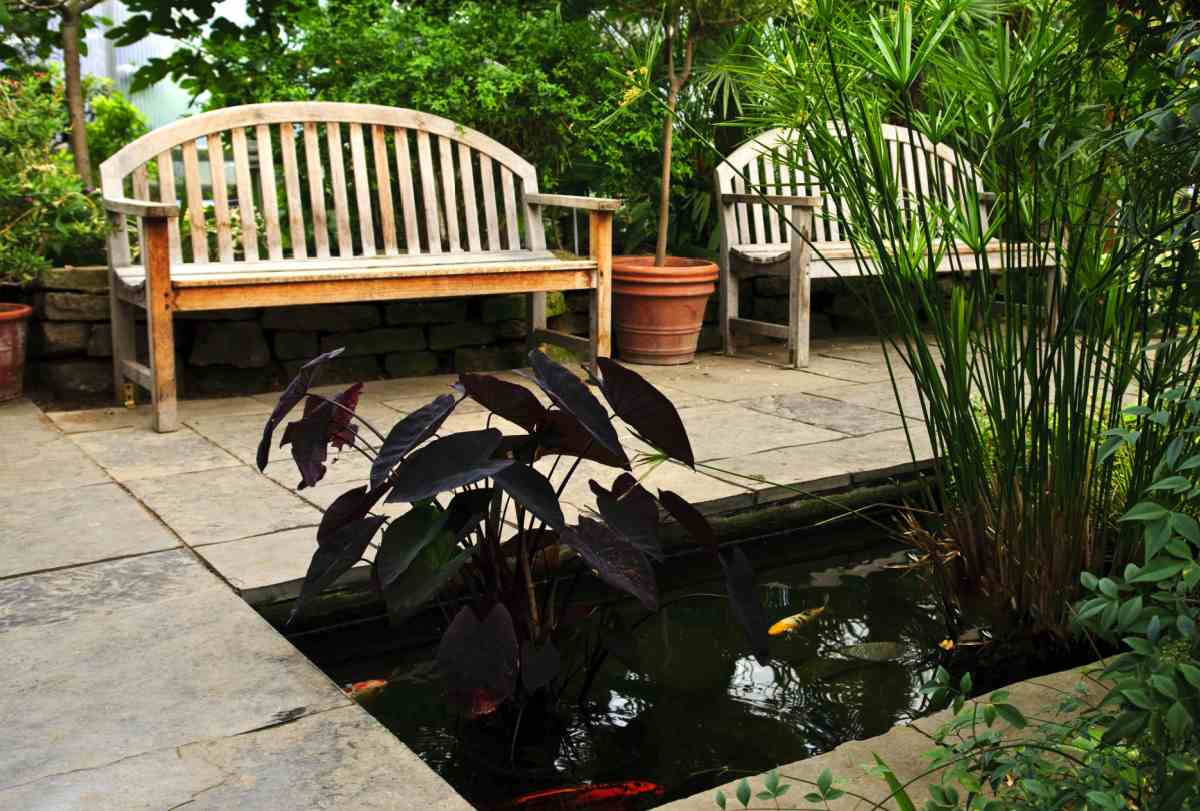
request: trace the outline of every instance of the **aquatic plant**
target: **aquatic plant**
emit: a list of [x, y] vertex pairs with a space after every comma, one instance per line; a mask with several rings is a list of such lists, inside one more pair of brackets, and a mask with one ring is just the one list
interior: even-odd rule
[[[403, 417], [385, 434], [356, 413], [362, 383], [330, 399], [311, 390], [323, 364], [341, 352], [335, 349], [301, 367], [265, 424], [257, 459], [260, 471], [267, 466], [277, 427], [303, 401], [303, 416], [284, 427], [280, 445], [289, 447], [301, 477], [300, 488], [311, 487], [324, 477], [330, 449], [360, 453], [371, 460], [368, 482], [343, 493], [327, 508], [316, 532], [316, 547], [289, 622], [308, 611], [315, 597], [370, 554], [371, 583], [386, 604], [390, 621], [400, 624], [440, 594], [461, 604], [442, 635], [436, 659], [451, 701], [472, 717], [487, 714], [506, 701], [540, 692], [557, 698], [574, 675], [582, 677], [581, 697], [610, 650], [631, 648], [633, 635], [612, 605], [574, 604], [581, 578], [589, 571], [614, 590], [633, 597], [650, 613], [660, 609], [653, 559], [661, 559], [660, 506], [722, 566], [733, 611], [757, 657], [765, 656], [768, 622], [756, 596], [753, 569], [740, 549], [722, 549], [705, 517], [677, 493], [661, 489], [656, 497], [642, 484], [648, 473], [669, 459], [694, 468], [692, 447], [679, 415], [667, 397], [636, 373], [604, 357], [596, 361], [593, 378], [611, 409], [611, 414], [581, 379], [539, 351], [530, 352], [531, 377], [551, 403], [547, 407], [529, 388], [488, 375], [462, 374], [453, 389]], [[573, 523], [566, 522], [559, 499], [583, 459], [615, 469], [612, 482], [588, 481], [596, 507]], [[442, 428], [462, 400], [470, 398], [490, 413], [484, 429], [447, 433]], [[650, 450], [628, 455], [613, 423], [618, 418]], [[408, 510], [393, 518], [376, 508], [381, 504], [409, 504]], [[490, 424], [496, 417], [520, 431], [505, 433]], [[567, 470], [553, 481], [563, 460]]]
[[[870, 798], [838, 788], [833, 773], [826, 770], [814, 784], [795, 787], [810, 809], [847, 794], [874, 808], [892, 807], [912, 811], [918, 807], [913, 784], [935, 776], [924, 811], [1036, 811], [1047, 808], [1172, 810], [1200, 808], [1200, 549], [1200, 440], [1200, 401], [1173, 388], [1143, 408], [1132, 407], [1132, 423], [1113, 446], [1134, 450], [1149, 426], [1169, 424], [1166, 443], [1153, 458], [1153, 481], [1133, 495], [1139, 500], [1119, 518], [1122, 523], [1136, 529], [1140, 553], [1117, 575], [1103, 577], [1086, 571], [1079, 578], [1085, 598], [1073, 606], [1075, 628], [1126, 651], [1082, 672], [1076, 692], [1063, 695], [1052, 718], [1027, 717], [1002, 690], [968, 704], [973, 685], [969, 674], [956, 681], [941, 667], [924, 691], [933, 699], [950, 700], [955, 715], [937, 731], [928, 769], [903, 781], [878, 757], [873, 771], [886, 783], [888, 795]], [[753, 794], [748, 780], [735, 793], [743, 808], [785, 808], [778, 804], [754, 806], [752, 800], [773, 801], [791, 788], [790, 777], [772, 771], [760, 792]], [[717, 806], [730, 808], [729, 797], [718, 791]]]

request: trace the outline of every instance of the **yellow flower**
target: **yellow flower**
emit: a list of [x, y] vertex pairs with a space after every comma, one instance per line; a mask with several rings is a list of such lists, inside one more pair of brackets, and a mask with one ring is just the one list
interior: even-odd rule
[[938, 645], [942, 650], [947, 651], [952, 651], [955, 649], [956, 645], [954, 641], [950, 639], [943, 639]]

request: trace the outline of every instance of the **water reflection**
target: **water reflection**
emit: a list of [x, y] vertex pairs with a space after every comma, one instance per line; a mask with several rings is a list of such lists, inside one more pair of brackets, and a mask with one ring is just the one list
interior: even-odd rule
[[[485, 806], [542, 786], [585, 781], [649, 780], [667, 787], [667, 799], [702, 791], [740, 772], [750, 773], [826, 751], [844, 741], [874, 736], [926, 709], [918, 690], [931, 677], [941, 632], [933, 606], [918, 581], [892, 567], [901, 559], [889, 554], [849, 561], [839, 566], [784, 565], [772, 567], [757, 562], [762, 594], [771, 621], [829, 602], [825, 612], [790, 635], [772, 638], [769, 661], [761, 665], [745, 652], [743, 639], [726, 601], [699, 599], [670, 601], [687, 593], [715, 590], [717, 572], [665, 590], [661, 602], [669, 607], [637, 629], [639, 668], [635, 671], [610, 656], [584, 706], [573, 711], [560, 728], [553, 719], [535, 720], [533, 732], [518, 741], [491, 741], [462, 729], [445, 708], [427, 656], [404, 663], [391, 676], [393, 686], [371, 710], [466, 796]], [[904, 652], [898, 660], [878, 663], [849, 660], [840, 654], [847, 645], [877, 641], [899, 642]], [[366, 663], [331, 674], [341, 682], [377, 676]], [[506, 769], [510, 747], [517, 755], [518, 770]]]

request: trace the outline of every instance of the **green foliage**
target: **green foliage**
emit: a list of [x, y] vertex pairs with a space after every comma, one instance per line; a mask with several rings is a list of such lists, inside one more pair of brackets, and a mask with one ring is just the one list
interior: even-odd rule
[[31, 71], [17, 78], [0, 78], [0, 280], [27, 283], [55, 261], [86, 259], [102, 248], [103, 218], [94, 199], [86, 192], [74, 171], [70, 154], [59, 143], [66, 124], [66, 111], [62, 99], [62, 86], [57, 76], [49, 71]]
[[109, 80], [93, 79], [85, 83], [87, 92], [86, 97], [90, 118], [86, 127], [91, 165], [95, 174], [94, 181], [98, 183], [98, 168], [101, 163], [121, 148], [149, 131], [146, 117], [122, 94], [114, 88]]

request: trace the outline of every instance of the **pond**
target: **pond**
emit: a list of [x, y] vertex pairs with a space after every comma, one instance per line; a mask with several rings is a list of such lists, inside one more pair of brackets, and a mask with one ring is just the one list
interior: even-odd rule
[[[732, 779], [828, 751], [845, 741], [879, 735], [898, 723], [935, 710], [918, 692], [937, 666], [944, 632], [935, 602], [919, 576], [902, 568], [904, 552], [884, 544], [867, 552], [824, 561], [795, 562], [795, 546], [785, 537], [742, 545], [756, 565], [758, 585], [771, 622], [808, 609], [825, 609], [786, 635], [772, 636], [768, 663], [762, 665], [745, 651], [745, 642], [725, 600], [693, 595], [722, 593], [721, 574], [703, 555], [683, 555], [660, 567], [663, 611], [649, 619], [633, 602], [627, 607], [630, 624], [638, 622], [633, 667], [610, 655], [582, 705], [569, 702], [562, 716], [525, 717], [514, 740], [511, 719], [464, 723], [446, 705], [433, 660], [434, 646], [344, 659], [345, 649], [333, 634], [294, 641], [340, 684], [387, 679], [387, 687], [371, 691], [362, 704], [471, 802], [483, 809], [600, 808], [640, 809], [699, 792]], [[639, 780], [655, 788], [632, 784], [635, 797], [604, 806], [584, 804], [601, 795], [573, 791], [588, 784], [623, 784]], [[883, 663], [847, 657], [847, 646], [878, 642], [897, 643]], [[381, 640], [396, 634], [382, 627], [356, 633]]]

